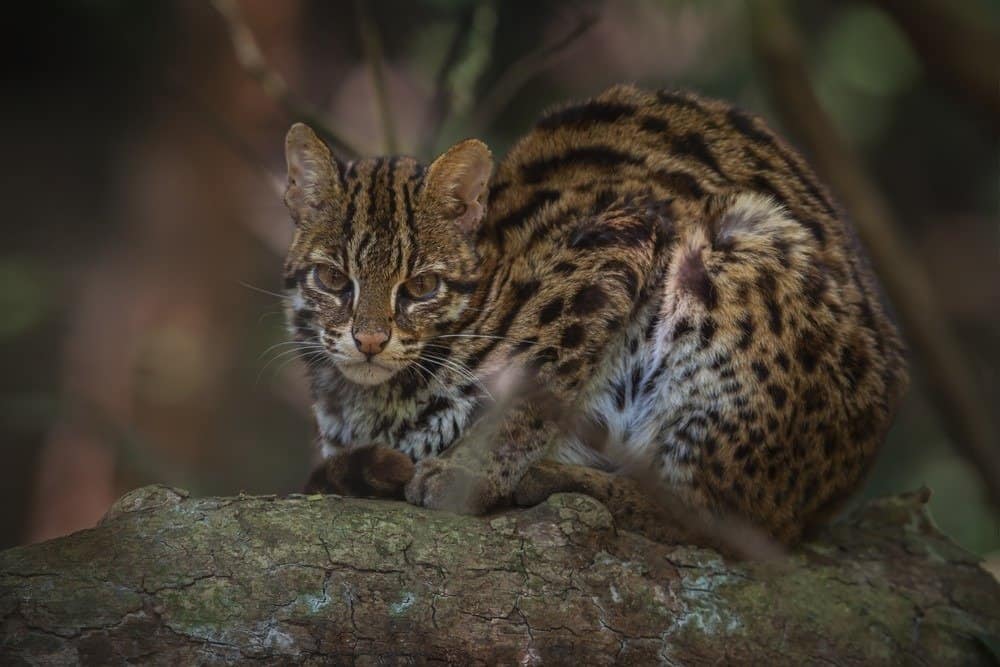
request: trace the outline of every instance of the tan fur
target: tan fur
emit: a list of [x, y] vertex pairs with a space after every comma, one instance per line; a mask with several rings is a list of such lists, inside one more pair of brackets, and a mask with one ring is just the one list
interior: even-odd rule
[[[289, 205], [299, 226], [286, 266], [293, 330], [300, 341], [321, 345], [329, 354], [312, 369], [321, 442], [328, 454], [378, 442], [405, 452], [419, 463], [406, 495], [415, 504], [482, 512], [509, 496], [531, 465], [544, 458], [612, 468], [638, 464], [656, 471], [664, 488], [687, 504], [750, 521], [785, 542], [795, 542], [809, 525], [825, 518], [859, 482], [883, 438], [906, 382], [899, 335], [883, 311], [853, 234], [805, 162], [759, 120], [722, 103], [666, 90], [655, 94], [621, 85], [588, 102], [551, 112], [502, 159], [487, 189], [480, 186], [491, 165], [488, 148], [473, 140], [459, 144], [433, 163], [427, 174], [407, 157], [307, 169], [324, 150], [296, 127], [289, 134]], [[543, 388], [553, 401], [518, 401], [488, 420], [490, 379], [517, 367], [534, 386]], [[392, 331], [380, 370], [371, 370], [350, 346], [350, 330], [375, 326]], [[308, 278], [316, 262], [333, 263], [356, 281], [361, 291], [347, 300], [322, 293]], [[399, 305], [399, 284], [427, 270], [441, 275], [441, 291], [425, 303]], [[551, 404], [577, 416], [578, 429], [552, 413]], [[334, 194], [327, 200], [299, 196], [299, 192]], [[303, 170], [318, 180], [303, 184]]]

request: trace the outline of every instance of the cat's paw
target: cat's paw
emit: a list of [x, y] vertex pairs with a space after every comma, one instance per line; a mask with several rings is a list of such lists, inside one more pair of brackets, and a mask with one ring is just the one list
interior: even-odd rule
[[488, 477], [482, 473], [475, 471], [446, 459], [430, 458], [421, 461], [417, 464], [415, 474], [406, 486], [405, 497], [412, 504], [434, 509], [440, 509], [457, 513], [478, 515], [487, 512], [498, 503], [499, 497]]
[[370, 446], [339, 453], [326, 459], [314, 470], [305, 487], [305, 493], [322, 493], [352, 496], [402, 499], [405, 485], [413, 476], [414, 464], [406, 454], [396, 450], [375, 446]]

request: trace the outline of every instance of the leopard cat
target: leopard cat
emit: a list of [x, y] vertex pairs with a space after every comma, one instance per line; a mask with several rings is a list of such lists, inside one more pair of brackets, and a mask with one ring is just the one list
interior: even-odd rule
[[[530, 467], [544, 459], [609, 470], [637, 460], [675, 497], [695, 508], [739, 517], [787, 544], [835, 510], [862, 479], [884, 437], [907, 381], [903, 345], [877, 294], [877, 286], [847, 221], [805, 161], [755, 115], [693, 93], [615, 86], [591, 100], [550, 111], [515, 145], [495, 169], [488, 146], [474, 138], [457, 143], [426, 167], [408, 156], [340, 162], [306, 125], [294, 124], [286, 138], [288, 181], [285, 201], [297, 226], [285, 266], [290, 328], [309, 369], [321, 453], [328, 458], [372, 444], [402, 452], [415, 462], [404, 488], [406, 499], [417, 505], [483, 514], [509, 497]], [[507, 369], [514, 369], [552, 400], [496, 398]], [[504, 411], [489, 410], [494, 401], [504, 400]]]

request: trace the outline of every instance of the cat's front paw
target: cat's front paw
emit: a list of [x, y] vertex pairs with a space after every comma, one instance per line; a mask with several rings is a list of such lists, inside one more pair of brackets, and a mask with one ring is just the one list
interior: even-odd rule
[[349, 496], [402, 499], [405, 486], [414, 474], [414, 464], [406, 454], [397, 450], [375, 446], [357, 448], [336, 454], [326, 459], [314, 470], [305, 486], [305, 494], [320, 493]]
[[446, 459], [432, 458], [419, 461], [414, 475], [405, 488], [405, 497], [411, 504], [436, 509], [440, 509], [457, 513], [478, 515], [488, 511], [498, 503], [499, 497], [488, 477], [482, 473], [475, 471]]

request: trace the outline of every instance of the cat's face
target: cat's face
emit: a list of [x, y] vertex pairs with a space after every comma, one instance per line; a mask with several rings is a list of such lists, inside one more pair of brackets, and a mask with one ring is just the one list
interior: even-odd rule
[[492, 161], [487, 147], [474, 139], [456, 145], [426, 169], [413, 159], [402, 157], [365, 159], [344, 166], [333, 160], [327, 147], [305, 125], [292, 127], [286, 140], [288, 183], [285, 201], [298, 227], [286, 261], [286, 288], [291, 294], [291, 322], [296, 339], [317, 344], [348, 381], [368, 385], [383, 383], [404, 368], [441, 357], [449, 342], [448, 336], [468, 314], [468, 305], [481, 277], [473, 237], [482, 219]]

